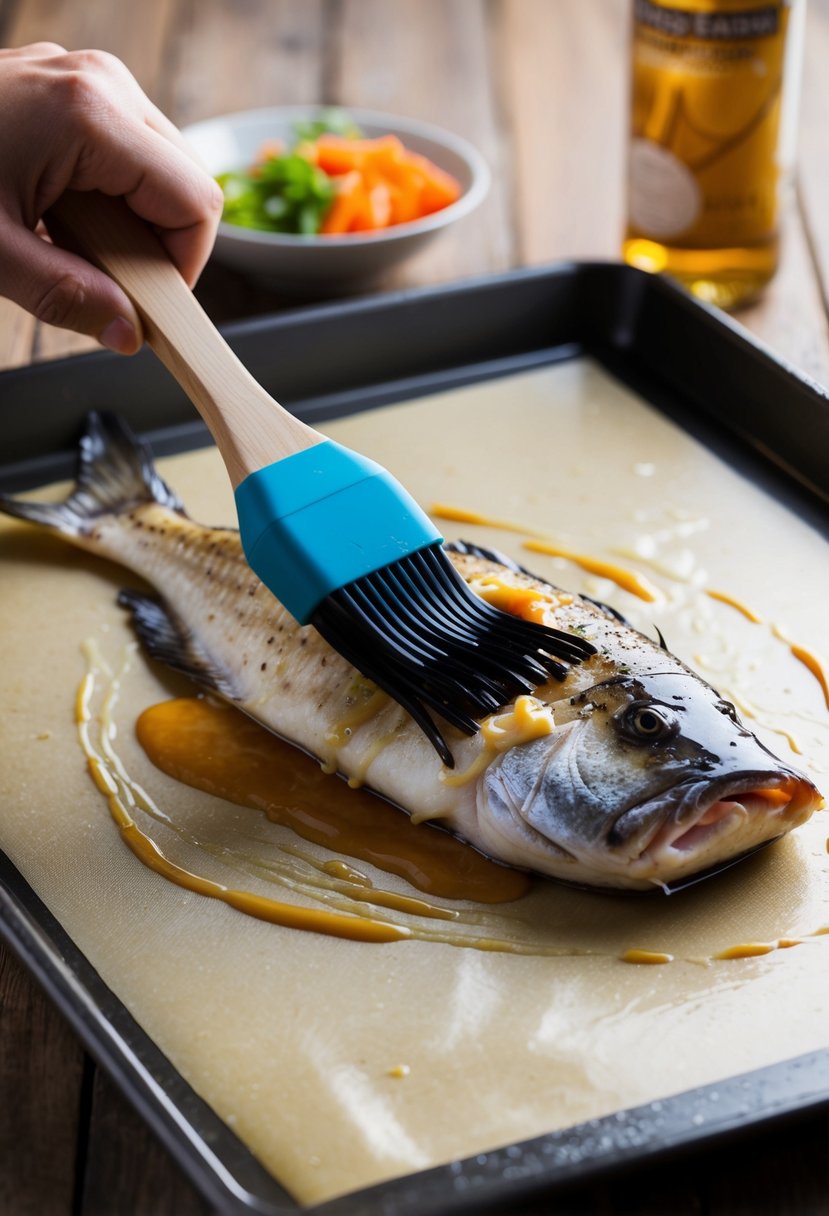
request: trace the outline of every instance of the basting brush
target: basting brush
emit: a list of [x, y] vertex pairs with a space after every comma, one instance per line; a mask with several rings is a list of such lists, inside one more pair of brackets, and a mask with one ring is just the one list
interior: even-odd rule
[[553, 677], [563, 678], [570, 667], [596, 652], [579, 636], [511, 616], [489, 605], [470, 590], [444, 554], [441, 535], [409, 494], [378, 464], [326, 438], [282, 408], [249, 374], [216, 330], [152, 232], [122, 202], [94, 193], [67, 192], [48, 215], [49, 228], [112, 276], [132, 300], [143, 321], [147, 341], [196, 406], [214, 438], [233, 484], [245, 557], [254, 572], [301, 624], [312, 624], [344, 658], [401, 704], [421, 727], [447, 766], [453, 767], [453, 756], [433, 713], [468, 735], [479, 730], [478, 719]]

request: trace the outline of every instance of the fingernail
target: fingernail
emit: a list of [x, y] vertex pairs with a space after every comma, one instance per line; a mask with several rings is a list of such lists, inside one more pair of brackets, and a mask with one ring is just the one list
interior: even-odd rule
[[135, 353], [139, 345], [136, 331], [131, 322], [122, 317], [117, 317], [106, 326], [100, 334], [98, 339], [101, 344], [109, 349], [118, 353], [127, 355]]

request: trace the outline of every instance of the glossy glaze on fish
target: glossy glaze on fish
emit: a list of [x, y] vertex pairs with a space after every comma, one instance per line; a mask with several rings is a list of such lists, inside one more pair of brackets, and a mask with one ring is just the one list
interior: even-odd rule
[[76, 544], [131, 568], [157, 592], [127, 591], [122, 598], [149, 653], [225, 698], [354, 783], [364, 783], [420, 820], [436, 820], [498, 860], [580, 884], [640, 889], [667, 884], [714, 867], [798, 826], [822, 803], [818, 792], [806, 776], [779, 760], [742, 725], [732, 707], [679, 660], [600, 605], [557, 589], [478, 551], [451, 553], [453, 563], [473, 588], [491, 601], [588, 638], [597, 648], [597, 655], [486, 720], [472, 739], [445, 728], [456, 759], [455, 772], [446, 771], [427, 740], [401, 708], [359, 675], [310, 626], [300, 627], [249, 570], [236, 531], [203, 527], [187, 517], [180, 502], [158, 476], [147, 453], [114, 418], [94, 416], [82, 445], [79, 484], [65, 504], [51, 505], [0, 498], [0, 510], [60, 531]]

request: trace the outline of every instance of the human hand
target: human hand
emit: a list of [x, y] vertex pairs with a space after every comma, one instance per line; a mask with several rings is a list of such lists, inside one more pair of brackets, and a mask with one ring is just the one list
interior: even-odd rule
[[83, 258], [47, 241], [39, 232], [44, 213], [68, 189], [122, 196], [135, 213], [150, 223], [190, 287], [195, 283], [211, 250], [222, 208], [222, 191], [196, 160], [178, 130], [149, 100], [122, 62], [102, 51], [67, 52], [53, 43], [40, 43], [0, 53], [0, 166], [0, 293], [17, 302], [43, 322], [91, 335], [104, 345], [127, 355], [139, 349], [143, 339], [139, 316], [121, 288]]

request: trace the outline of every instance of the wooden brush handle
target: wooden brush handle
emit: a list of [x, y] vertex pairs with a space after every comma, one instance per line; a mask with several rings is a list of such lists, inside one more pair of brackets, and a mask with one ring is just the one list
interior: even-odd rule
[[208, 426], [224, 460], [234, 488], [252, 471], [319, 443], [324, 437], [289, 414], [255, 381], [228, 346], [197, 301], [151, 229], [132, 212], [125, 202], [94, 192], [67, 191], [50, 210], [47, 217], [50, 228], [115, 280], [131, 299], [144, 324], [147, 341], [190, 398]]

